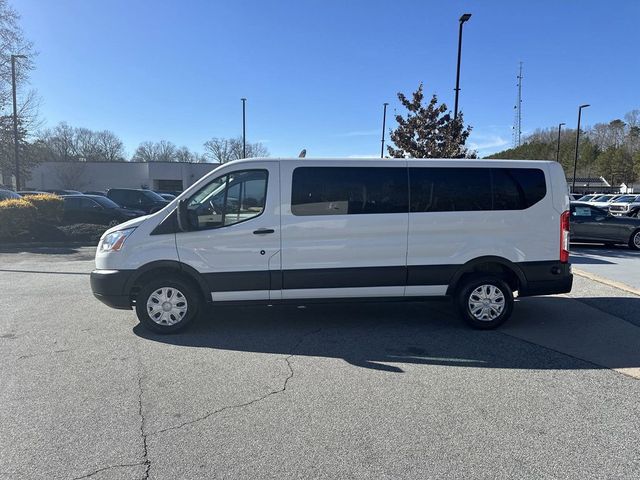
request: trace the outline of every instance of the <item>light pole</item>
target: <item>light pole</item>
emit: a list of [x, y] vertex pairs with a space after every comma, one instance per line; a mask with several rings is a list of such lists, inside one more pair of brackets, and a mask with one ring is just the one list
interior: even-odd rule
[[459, 20], [459, 37], [458, 46], [457, 65], [456, 80], [455, 97], [454, 116], [454, 120], [457, 119], [458, 113], [458, 100], [460, 88], [459, 89], [460, 70], [461, 56], [462, 40], [463, 24], [471, 18], [471, 14], [466, 13], [461, 16]]
[[26, 55], [13, 55], [12, 53], [11, 58], [12, 80], [13, 113], [14, 149], [15, 172], [16, 191], [20, 190], [20, 180], [19, 157], [18, 123], [17, 116], [16, 82], [15, 61], [16, 58], [26, 58]]
[[558, 131], [557, 150], [556, 161], [559, 162], [560, 146], [561, 132], [561, 128], [563, 125], [567, 125], [564, 123], [559, 123], [558, 127]]
[[246, 158], [246, 102], [247, 98], [241, 98], [242, 104], [242, 118], [243, 118], [242, 122], [243, 126], [242, 125], [243, 132], [242, 136], [243, 140], [243, 158]]
[[575, 193], [576, 174], [579, 148], [580, 125], [581, 123], [581, 113], [582, 109], [591, 106], [588, 104], [579, 105], [578, 120], [576, 136], [576, 145], [575, 149], [574, 168], [573, 174], [572, 191], [571, 193]]
[[384, 149], [385, 137], [386, 117], [386, 112], [388, 104], [387, 102], [383, 103], [383, 112], [382, 133], [382, 137], [381, 144], [382, 142], [381, 151], [381, 158], [384, 158]]

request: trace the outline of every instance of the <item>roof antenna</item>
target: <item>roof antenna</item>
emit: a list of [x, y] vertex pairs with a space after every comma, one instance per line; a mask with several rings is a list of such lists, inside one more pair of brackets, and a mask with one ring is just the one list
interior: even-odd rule
[[304, 158], [306, 157], [306, 153], [307, 153], [306, 149], [302, 149], [300, 153], [299, 154], [298, 158]]

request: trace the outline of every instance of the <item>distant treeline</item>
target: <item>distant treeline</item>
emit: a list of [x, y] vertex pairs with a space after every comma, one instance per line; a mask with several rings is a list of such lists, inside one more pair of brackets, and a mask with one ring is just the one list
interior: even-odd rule
[[[633, 183], [640, 178], [640, 110], [633, 110], [624, 116], [624, 120], [616, 119], [608, 123], [599, 123], [581, 130], [577, 175], [581, 177], [603, 176], [612, 185]], [[505, 150], [489, 156], [486, 158], [505, 159], [525, 159], [556, 160], [558, 139], [558, 126], [537, 130], [525, 138], [521, 146]], [[568, 129], [561, 132], [559, 161], [563, 166], [568, 176], [572, 176], [575, 154], [576, 129]]]

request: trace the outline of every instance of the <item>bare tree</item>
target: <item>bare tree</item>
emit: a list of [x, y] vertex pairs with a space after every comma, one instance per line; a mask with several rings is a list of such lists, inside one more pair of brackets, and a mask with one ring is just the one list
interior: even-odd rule
[[125, 153], [123, 142], [112, 132], [107, 130], [103, 130], [95, 133], [96, 141], [99, 150], [103, 161], [107, 161], [111, 162], [116, 161], [124, 161]]
[[179, 162], [192, 163], [206, 163], [206, 157], [202, 154], [190, 151], [188, 147], [182, 146], [176, 150], [175, 161]]
[[25, 146], [30, 134], [38, 123], [38, 112], [39, 100], [34, 90], [24, 92], [24, 86], [28, 83], [30, 71], [34, 69], [34, 55], [33, 44], [25, 38], [22, 29], [19, 24], [20, 16], [14, 9], [9, 6], [7, 0], [0, 0], [0, 167], [0, 171], [4, 179], [9, 178], [15, 169], [13, 144], [14, 140], [12, 126], [12, 72], [11, 55], [23, 55], [27, 56], [16, 60], [16, 78], [18, 98], [18, 135], [20, 152], [23, 160], [21, 172], [26, 175], [34, 160], [24, 157], [28, 152]]
[[155, 161], [172, 162], [176, 161], [177, 148], [171, 141], [161, 140], [156, 143], [156, 147], [157, 157]]
[[[219, 138], [215, 137], [204, 143], [205, 155], [212, 161], [220, 163], [225, 163], [243, 158], [243, 150], [242, 137], [230, 138]], [[268, 157], [269, 153], [266, 147], [260, 142], [246, 144], [246, 158]]]
[[121, 140], [113, 133], [109, 131], [95, 131], [85, 128], [74, 128], [63, 122], [55, 127], [44, 131], [40, 134], [40, 139], [48, 149], [51, 160], [62, 161], [124, 161], [124, 146]]
[[145, 141], [140, 144], [135, 151], [131, 161], [136, 162], [151, 162], [156, 161], [157, 157], [156, 148], [154, 143], [149, 141]]

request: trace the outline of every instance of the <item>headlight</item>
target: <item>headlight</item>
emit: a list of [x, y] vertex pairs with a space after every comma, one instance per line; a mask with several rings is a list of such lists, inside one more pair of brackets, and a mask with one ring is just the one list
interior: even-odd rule
[[100, 242], [98, 248], [99, 252], [119, 251], [123, 246], [125, 241], [128, 237], [136, 228], [130, 228], [110, 233], [105, 236]]

